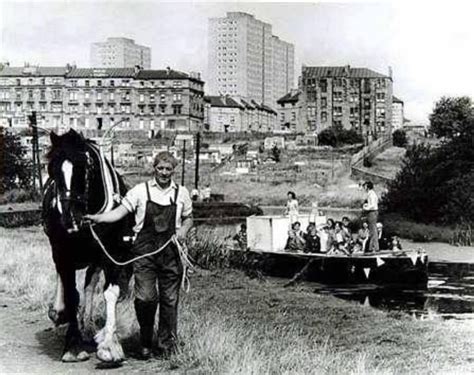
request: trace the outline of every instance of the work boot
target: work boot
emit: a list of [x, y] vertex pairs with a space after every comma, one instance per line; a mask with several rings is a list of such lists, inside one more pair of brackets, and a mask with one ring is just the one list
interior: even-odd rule
[[140, 328], [140, 343], [141, 347], [140, 352], [140, 357], [145, 360], [151, 358], [151, 351], [153, 335], [154, 321], [157, 308], [157, 303], [153, 301], [144, 301], [137, 299], [135, 301], [135, 309], [137, 318]]

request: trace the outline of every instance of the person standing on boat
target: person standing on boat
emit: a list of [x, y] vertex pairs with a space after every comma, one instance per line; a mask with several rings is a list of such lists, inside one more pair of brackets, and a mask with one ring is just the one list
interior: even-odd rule
[[289, 191], [287, 194], [288, 199], [286, 204], [285, 215], [288, 215], [290, 218], [290, 224], [292, 224], [298, 221], [299, 210], [298, 207], [298, 202], [296, 198], [296, 194], [292, 191]]
[[[152, 354], [152, 343], [156, 311], [159, 303], [159, 325], [157, 335], [157, 342], [158, 355], [165, 358], [177, 351], [177, 327], [179, 291], [183, 274], [183, 267], [178, 248], [171, 240], [174, 235], [178, 241], [184, 241], [193, 224], [192, 213], [192, 203], [188, 190], [183, 186], [178, 186], [172, 179], [178, 161], [168, 152], [164, 151], [157, 154], [154, 160], [154, 179], [137, 185], [128, 191], [120, 206], [111, 211], [101, 214], [85, 216], [95, 223], [112, 223], [121, 219], [129, 213], [134, 213], [136, 224], [134, 228], [136, 235], [133, 252], [138, 256], [150, 253], [162, 247], [160, 252], [152, 256], [141, 258], [133, 263], [135, 282], [134, 290], [135, 294], [135, 310], [140, 329], [140, 353], [141, 359], [149, 359]], [[157, 281], [159, 287], [157, 291]]]
[[379, 245], [377, 228], [376, 224], [378, 219], [378, 197], [374, 190], [373, 183], [370, 181], [366, 181], [363, 186], [367, 194], [367, 198], [362, 208], [367, 219], [368, 226], [369, 232], [369, 243], [367, 251], [370, 252], [379, 252]]

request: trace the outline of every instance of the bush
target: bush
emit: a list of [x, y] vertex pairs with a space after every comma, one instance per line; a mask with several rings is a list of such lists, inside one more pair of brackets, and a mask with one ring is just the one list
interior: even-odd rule
[[362, 143], [363, 139], [361, 135], [352, 129], [347, 130], [341, 127], [333, 127], [322, 130], [318, 135], [318, 145], [326, 145], [334, 147], [346, 144], [351, 144]]
[[17, 203], [29, 202], [34, 201], [40, 201], [40, 195], [33, 190], [29, 189], [13, 189], [6, 192], [0, 196], [0, 204]]
[[31, 184], [31, 162], [25, 158], [26, 154], [26, 150], [22, 146], [20, 142], [20, 138], [17, 136], [5, 131], [3, 127], [0, 127], [0, 193], [3, 193], [9, 190], [17, 188], [29, 188]]
[[393, 131], [392, 137], [393, 141], [393, 145], [397, 147], [405, 147], [407, 144], [407, 138], [406, 133], [404, 130], [400, 129]]
[[[457, 133], [443, 142], [436, 148], [421, 144], [408, 147], [402, 163], [402, 168], [394, 180], [388, 186], [388, 192], [382, 198], [382, 207], [385, 212], [395, 212], [413, 220], [428, 223], [446, 224], [451, 225], [474, 222], [474, 198], [472, 193], [474, 189], [474, 149], [473, 145], [474, 133], [474, 115], [465, 119], [466, 123], [457, 124], [457, 129], [462, 129], [464, 133]], [[438, 119], [443, 117], [437, 105], [438, 111], [436, 115]]]

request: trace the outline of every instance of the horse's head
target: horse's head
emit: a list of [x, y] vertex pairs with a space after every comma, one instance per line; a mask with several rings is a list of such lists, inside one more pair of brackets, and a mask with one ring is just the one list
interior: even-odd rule
[[88, 150], [87, 142], [83, 136], [71, 129], [69, 132], [59, 136], [54, 133], [50, 134], [52, 144], [48, 156], [49, 161], [48, 168], [49, 177], [55, 181], [57, 206], [61, 216], [61, 223], [69, 233], [78, 232], [82, 218], [87, 212], [87, 206], [89, 191], [89, 176], [92, 163]]

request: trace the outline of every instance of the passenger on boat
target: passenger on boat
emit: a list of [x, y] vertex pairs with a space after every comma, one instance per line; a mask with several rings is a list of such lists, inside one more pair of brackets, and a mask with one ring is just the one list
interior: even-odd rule
[[317, 232], [316, 227], [314, 223], [310, 223], [305, 239], [306, 243], [305, 244], [305, 252], [310, 253], [320, 253], [321, 249], [321, 242]]
[[346, 216], [344, 216], [341, 221], [342, 221], [343, 229], [346, 232], [351, 236], [352, 233], [356, 232], [355, 224], [351, 222], [349, 218]]
[[233, 240], [236, 241], [237, 244], [240, 249], [245, 250], [247, 249], [247, 227], [245, 223], [243, 223], [242, 225], [241, 223], [240, 229], [238, 233], [234, 235]]
[[391, 236], [384, 231], [383, 224], [379, 222], [376, 225], [377, 229], [378, 239], [379, 249], [382, 250], [389, 250], [391, 245]]
[[298, 222], [296, 222], [292, 224], [292, 229], [289, 230], [288, 235], [287, 244], [286, 242], [285, 250], [293, 252], [302, 251], [304, 251], [306, 242], [304, 238], [304, 234], [301, 230], [301, 224]]
[[354, 241], [352, 244], [351, 250], [350, 250], [352, 254], [360, 254], [364, 253], [363, 246], [361, 242], [359, 241]]
[[323, 224], [318, 232], [318, 235], [320, 239], [320, 243], [321, 247], [320, 248], [320, 252], [325, 253], [327, 253], [332, 247], [333, 239], [329, 231], [329, 226], [328, 228], [327, 224]]
[[359, 229], [358, 234], [358, 238], [362, 245], [362, 249], [366, 252], [368, 247], [368, 243], [369, 233], [368, 225], [367, 221], [364, 220], [362, 223], [362, 227]]
[[298, 203], [297, 198], [296, 200], [296, 195], [293, 191], [289, 191], [287, 194], [288, 199], [286, 205], [285, 211], [285, 215], [288, 215], [290, 218], [290, 222], [291, 224], [295, 223], [298, 219], [299, 212]]
[[390, 246], [390, 250], [402, 250], [402, 246], [399, 237], [395, 235], [396, 236], [392, 236], [392, 238]]

